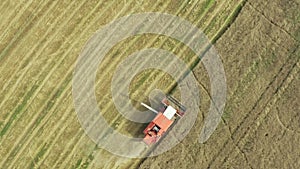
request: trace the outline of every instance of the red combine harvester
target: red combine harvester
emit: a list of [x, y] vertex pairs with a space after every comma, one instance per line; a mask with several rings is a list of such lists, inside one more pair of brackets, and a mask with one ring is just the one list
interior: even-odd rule
[[141, 103], [143, 106], [147, 108], [153, 112], [157, 114], [156, 116], [149, 124], [143, 132], [145, 136], [143, 140], [147, 145], [151, 145], [158, 142], [160, 138], [164, 135], [173, 123], [176, 117], [177, 116], [182, 117], [187, 109], [180, 103], [175, 99], [171, 96], [169, 95], [161, 101], [163, 105], [163, 107], [161, 111], [157, 111], [151, 107], [143, 103]]

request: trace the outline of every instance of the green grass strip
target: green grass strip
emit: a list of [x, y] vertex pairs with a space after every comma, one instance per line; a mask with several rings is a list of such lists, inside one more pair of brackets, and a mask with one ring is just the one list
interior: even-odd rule
[[13, 122], [24, 108], [26, 105], [28, 101], [32, 95], [36, 90], [38, 87], [38, 85], [33, 85], [29, 92], [27, 92], [27, 93], [23, 99], [22, 103], [19, 105], [17, 107], [14, 111], [8, 122], [6, 123], [4, 127], [1, 131], [0, 134], [0, 138], [4, 135], [5, 135], [8, 130], [12, 124]]

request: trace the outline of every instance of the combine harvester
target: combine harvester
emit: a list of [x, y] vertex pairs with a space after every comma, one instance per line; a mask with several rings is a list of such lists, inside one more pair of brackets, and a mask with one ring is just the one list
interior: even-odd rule
[[177, 117], [181, 117], [185, 114], [186, 110], [186, 108], [174, 98], [169, 95], [161, 101], [163, 105], [162, 110], [158, 111], [147, 105], [143, 103], [141, 103], [142, 105], [151, 111], [157, 114], [156, 116], [149, 124], [143, 132], [145, 136], [143, 140], [147, 145], [151, 145], [157, 143], [160, 139], [170, 128]]

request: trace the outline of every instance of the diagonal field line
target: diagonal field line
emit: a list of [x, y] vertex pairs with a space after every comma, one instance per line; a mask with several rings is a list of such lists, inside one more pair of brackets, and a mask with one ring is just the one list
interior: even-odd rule
[[[288, 84], [285, 84], [284, 89], [288, 88], [289, 87], [289, 83], [291, 83], [295, 80], [299, 80], [299, 76], [297, 77], [297, 73], [299, 73], [300, 66], [300, 62], [298, 61], [294, 69], [294, 72], [291, 72], [291, 74], [287, 80]], [[277, 113], [277, 118], [282, 127], [285, 129], [281, 137], [282, 139], [288, 132], [292, 132], [294, 133], [298, 131], [294, 131], [288, 127], [291, 127], [292, 122], [296, 120], [297, 114], [292, 118], [289, 121], [287, 126], [284, 125], [278, 116], [278, 110]], [[278, 91], [281, 92], [282, 94], [286, 91], [282, 90], [284, 91]], [[274, 104], [270, 104], [272, 105], [275, 105], [276, 101], [272, 101], [275, 102]], [[280, 94], [277, 95], [280, 96]], [[277, 99], [280, 100], [280, 99], [281, 98]], [[296, 76], [293, 75], [295, 75], [296, 73]]]

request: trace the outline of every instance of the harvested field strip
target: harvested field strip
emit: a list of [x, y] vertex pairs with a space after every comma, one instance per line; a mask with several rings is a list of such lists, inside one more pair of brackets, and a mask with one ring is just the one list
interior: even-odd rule
[[[197, 56], [196, 59], [195, 58], [191, 60], [189, 64], [187, 65], [193, 65], [192, 69], [197, 63], [198, 63], [200, 59], [199, 60]], [[179, 47], [179, 43], [177, 46], [171, 47], [173, 48], [173, 52]], [[149, 48], [151, 45], [152, 43], [152, 46], [155, 41], [152, 42], [152, 41], [148, 43], [147, 44]], [[114, 66], [116, 65], [109, 65], [111, 66], [110, 68], [109, 66], [108, 71], [113, 68], [111, 67]], [[186, 51], [181, 50], [183, 51], [180, 51], [180, 55], [179, 56], [181, 56], [181, 54], [182, 54]], [[153, 77], [155, 73], [155, 72], [151, 74], [150, 77]], [[174, 85], [170, 85], [171, 87], [169, 88], [173, 88], [172, 86]], [[105, 73], [104, 71], [103, 74], [109, 73], [107, 72]], [[165, 41], [161, 42], [163, 43], [167, 42]], [[195, 59], [197, 61], [195, 65]], [[131, 44], [129, 45], [127, 46], [129, 46], [133, 45]], [[162, 45], [159, 45], [160, 48]], [[171, 42], [173, 42], [172, 40]], [[175, 44], [174, 42], [173, 44]], [[140, 66], [142, 66], [141, 64]], [[184, 72], [183, 74], [185, 74]]]
[[33, 117], [31, 121], [24, 130], [24, 132], [20, 135], [18, 140], [17, 140], [15, 145], [22, 145], [22, 147], [17, 146], [12, 148], [10, 153], [7, 154], [3, 161], [9, 161], [6, 159], [12, 159], [13, 161], [9, 164], [14, 164], [14, 161], [18, 159], [18, 152], [22, 152], [22, 150], [30, 145], [30, 142], [34, 136], [40, 132], [42, 132], [37, 129], [38, 128], [42, 127], [41, 123], [44, 118], [49, 118], [49, 115], [53, 115], [51, 112], [51, 110], [58, 106], [61, 101], [64, 97], [60, 97], [64, 91], [67, 91], [65, 89], [70, 82], [71, 80], [71, 76], [72, 72], [71, 71], [65, 76], [69, 78], [65, 81], [61, 81], [58, 85], [58, 86], [62, 86], [51, 93], [48, 101], [46, 102], [47, 104], [42, 106], [38, 111], [39, 113], [34, 117]]
[[[47, 64], [43, 64], [42, 70], [43, 70], [48, 67], [49, 68], [51, 69], [46, 71], [41, 71], [40, 74], [43, 73], [47, 72], [48, 75], [46, 76], [40, 76], [45, 78], [44, 79], [42, 82], [42, 84], [45, 84], [55, 70], [52, 66], [51, 68], [52, 65]], [[47, 45], [48, 44], [44, 44], [44, 46], [42, 46], [42, 47], [39, 51], [39, 52], [36, 56], [37, 59], [39, 55], [40, 56]], [[76, 12], [75, 10], [73, 13], [74, 14], [69, 16], [71, 17], [63, 23], [63, 26], [73, 17]], [[57, 67], [65, 58], [66, 57], [61, 57], [58, 62], [58, 63], [55, 68], [57, 68]], [[20, 76], [17, 82], [20, 82], [24, 77], [23, 75], [27, 72], [25, 70], [22, 75], [22, 76]], [[52, 39], [55, 38], [56, 34], [64, 28], [60, 28], [62, 29], [58, 29], [52, 38]], [[30, 67], [30, 65], [29, 64], [26, 68], [27, 68], [27, 71]], [[17, 87], [18, 85], [19, 84], [15, 84], [14, 87]], [[26, 56], [30, 58], [30, 53], [29, 55]], [[14, 89], [13, 91], [12, 89], [10, 94], [14, 91]], [[45, 37], [48, 35], [46, 34], [44, 37]], [[4, 102], [3, 100], [2, 105]], [[58, 22], [58, 21], [59, 20], [55, 21]], [[66, 56], [68, 55], [63, 55]], [[84, 4], [83, 2], [82, 4]], [[63, 47], [62, 45], [61, 47]], [[79, 11], [79, 8], [78, 9]]]
[[[230, 25], [225, 21], [231, 18], [230, 16], [233, 11], [236, 11], [237, 7], [234, 7], [237, 5], [243, 3], [244, 0], [240, 1], [230, 1], [226, 3], [223, 2], [223, 3], [219, 5], [214, 9], [213, 10], [211, 15], [212, 15], [208, 21], [203, 31], [204, 33], [210, 37], [214, 35], [219, 30], [221, 30], [223, 25]], [[232, 19], [234, 19], [233, 17]]]
[[[215, 44], [217, 41], [226, 31], [231, 25], [234, 21], [238, 15], [242, 8], [245, 4], [247, 1], [248, 0], [244, 0], [240, 2], [232, 13], [227, 17], [226, 21], [213, 37], [211, 41], [212, 44]], [[201, 59], [201, 57], [198, 58], [198, 59], [194, 61], [195, 62], [191, 64], [191, 70], [192, 70], [200, 63]], [[206, 50], [204, 51], [208, 51], [209, 50], [211, 46], [208, 46]]]
[[[45, 33], [34, 45], [28, 52], [21, 60], [15, 59], [14, 62], [18, 63], [18, 64], [14, 70], [13, 68], [14, 72], [9, 73], [12, 75], [7, 82], [6, 81], [3, 90], [4, 90], [13, 82], [14, 82], [14, 86], [9, 89], [8, 93], [6, 93], [2, 92], [1, 94], [8, 96], [1, 102], [0, 107], [4, 104], [6, 100], [19, 85], [28, 71], [31, 67], [30, 61], [34, 60], [38, 60], [38, 59], [43, 53], [45, 51], [49, 44], [47, 43], [42, 43], [47, 39], [52, 41], [63, 28], [59, 29], [57, 29], [53, 36], [49, 37], [53, 32], [51, 32], [54, 27], [53, 25], [49, 27], [48, 27]], [[59, 22], [66, 13], [61, 13], [60, 17], [55, 18], [54, 25]], [[75, 13], [73, 13], [69, 19], [65, 20], [64, 25], [65, 26]], [[47, 64], [43, 64], [42, 70], [43, 69], [48, 66], [50, 66]], [[22, 46], [17, 46], [15, 51], [18, 51], [21, 47]], [[9, 66], [13, 63], [6, 63], [6, 67], [11, 67]], [[19, 75], [17, 75], [21, 69], [22, 73]], [[70, 7], [75, 4], [70, 3]], [[4, 66], [1, 72], [5, 70]], [[16, 77], [17, 79], [16, 81], [12, 81], [16, 79], [13, 78]], [[38, 25], [42, 23], [38, 22]], [[47, 16], [47, 13], [44, 15]], [[52, 6], [53, 8], [56, 6]], [[41, 20], [43, 19], [39, 20], [39, 21], [43, 21]], [[8, 69], [6, 70], [10, 70], [12, 69]], [[50, 9], [48, 12], [51, 11]], [[34, 55], [34, 57], [31, 56]], [[13, 56], [16, 57], [18, 56]]]
[[[41, 44], [37, 43], [29, 53], [22, 59], [20, 64], [18, 66], [14, 71], [13, 73], [10, 73], [11, 75], [8, 81], [6, 83], [4, 80], [5, 86], [4, 84], [3, 90], [4, 90], [9, 87], [8, 92], [9, 93], [2, 91], [1, 95], [5, 95], [5, 96], [1, 102], [0, 104], [0, 108], [2, 108], [10, 97], [20, 86], [20, 84], [24, 78], [24, 77], [27, 72], [31, 68], [31, 64], [29, 64], [29, 61], [32, 59], [37, 59], [37, 58], [43, 51], [44, 47], [48, 46], [47, 45], [47, 44], [44, 45], [39, 52], [35, 57], [32, 57], [32, 53], [33, 55], [35, 51], [33, 50], [35, 49]], [[28, 63], [21, 73], [21, 75], [17, 76], [17, 73], [19, 73], [20, 69], [23, 64], [24, 63]], [[14, 77], [17, 77], [17, 81], [12, 81]], [[5, 66], [10, 68], [10, 64], [6, 64]], [[43, 70], [47, 65], [44, 64], [44, 67], [40, 68]], [[15, 59], [14, 62], [20, 61], [19, 59]], [[13, 82], [13, 86], [9, 86], [12, 82]], [[15, 98], [17, 98], [17, 94], [15, 92]], [[2, 68], [1, 72], [3, 71], [5, 67]], [[17, 49], [14, 51], [17, 51], [18, 47], [14, 49]], [[46, 16], [47, 13], [46, 12], [44, 16]], [[12, 69], [8, 69], [6, 70], [10, 70]], [[48, 13], [50, 11], [49, 9]], [[2, 117], [4, 115], [3, 113]], [[54, 7], [56, 6], [51, 6]], [[48, 8], [51, 9], [53, 8]], [[46, 37], [45, 35], [44, 38]]]
[[[44, 79], [39, 87], [40, 88], [36, 91], [38, 92], [32, 93], [34, 94], [32, 98], [31, 96], [31, 101], [35, 97], [45, 84], [49, 78], [50, 78], [52, 74], [58, 66], [64, 59], [64, 57], [61, 57], [59, 61], [57, 62], [59, 63], [55, 65], [57, 66], [51, 67], [53, 66], [49, 64], [45, 64], [45, 65], [42, 69], [38, 75], [38, 77], [44, 77]], [[24, 76], [20, 76], [22, 77], [19, 77], [18, 81], [21, 81]], [[51, 70], [47, 71], [46, 67], [50, 67], [48, 68]], [[14, 87], [16, 87], [19, 85], [17, 84], [16, 83]], [[43, 75], [45, 74], [45, 72], [47, 73], [47, 76]], [[11, 94], [14, 90], [16, 89], [12, 90], [11, 89]], [[25, 71], [24, 71], [23, 75], [27, 72]], [[28, 106], [30, 103], [30, 102], [26, 105]], [[27, 70], [28, 70], [30, 66], [29, 65]], [[45, 68], [46, 70], [46, 71], [43, 71]], [[4, 102], [5, 101], [1, 102], [4, 103]], [[41, 51], [42, 53], [42, 50]]]
[[[240, 124], [231, 134], [232, 134], [231, 138], [235, 138], [236, 142], [236, 146], [237, 145], [243, 144], [243, 139], [247, 136], [248, 128], [244, 126], [252, 126], [252, 124], [256, 122], [257, 119], [262, 119], [266, 117], [266, 114], [261, 114], [259, 113], [255, 116], [250, 116], [250, 115], [252, 111], [258, 112], [262, 112], [263, 110], [268, 104], [271, 100], [272, 96], [273, 96], [277, 93], [284, 82], [285, 82], [293, 68], [295, 67], [299, 59], [300, 58], [298, 58], [295, 63], [295, 57], [294, 53], [289, 56], [289, 57], [287, 61], [283, 64], [279, 71], [274, 78], [269, 84], [268, 86], [261, 95], [254, 105], [251, 111], [247, 113], [245, 117], [243, 119]], [[231, 153], [234, 148], [234, 147], [230, 146], [226, 146], [229, 140], [228, 138], [226, 142], [225, 142], [223, 147], [213, 159], [210, 163], [208, 167], [214, 167], [214, 163], [217, 161], [221, 160], [222, 161], [226, 161], [227, 153]], [[251, 131], [255, 132], [255, 129]], [[221, 158], [224, 157], [224, 159], [218, 159]], [[223, 154], [225, 153], [226, 155]]]
[[[68, 75], [64, 77], [66, 78], [62, 78], [64, 79], [68, 78], [70, 79], [66, 81], [68, 82], [69, 84], [72, 73], [72, 70], [73, 66], [71, 66], [68, 71], [70, 72], [66, 74]], [[72, 48], [69, 48], [69, 50], [64, 56], [63, 58], [62, 56], [62, 59], [65, 58], [66, 55], [67, 57], [68, 53], [69, 52], [70, 52]], [[52, 70], [53, 72], [56, 68], [57, 67], [58, 67], [61, 62], [60, 60], [59, 64], [55, 65], [57, 66], [53, 68]], [[47, 77], [44, 81], [45, 83], [47, 81]], [[51, 71], [48, 75], [50, 76], [51, 75]], [[59, 84], [57, 88], [61, 87], [60, 86]], [[74, 61], [70, 63], [76, 63]], [[60, 82], [63, 83], [63, 81]], [[74, 13], [76, 12], [75, 10]], [[43, 110], [42, 108], [41, 111]], [[28, 141], [30, 141], [29, 139]]]
[[[46, 128], [49, 127], [53, 127], [53, 131], [55, 131], [49, 135], [46, 135], [46, 139], [47, 138], [51, 141], [47, 141], [48, 146], [49, 145], [48, 149], [45, 153], [43, 157], [39, 158], [39, 160], [36, 165], [39, 166], [40, 166], [43, 161], [45, 160], [47, 155], [48, 155], [49, 151], [53, 146], [53, 144], [57, 142], [62, 133], [65, 132], [66, 126], [67, 128], [72, 121], [73, 123], [76, 117], [77, 116], [71, 116], [71, 118], [70, 119], [70, 114], [74, 112], [73, 108], [71, 107], [65, 107], [68, 109], [62, 111], [64, 111], [65, 112], [62, 117], [58, 118], [60, 119], [56, 119], [57, 121], [50, 122], [47, 120], [43, 119], [39, 128], [35, 129], [35, 131], [33, 131], [31, 138], [27, 138], [27, 143], [24, 144], [30, 144], [28, 143], [34, 136], [36, 136]], [[64, 100], [60, 103], [72, 103], [68, 100], [70, 100], [71, 94], [69, 91], [68, 93], [64, 98]], [[64, 93], [61, 94], [63, 95], [67, 92], [70, 87], [70, 83], [65, 91], [64, 89]], [[53, 113], [58, 113], [58, 110], [54, 110], [54, 111], [51, 115], [53, 115]], [[24, 145], [22, 150], [19, 151], [24, 151], [24, 150], [26, 147], [26, 145]], [[49, 112], [47, 116], [51, 116]], [[56, 104], [56, 109], [58, 109]], [[20, 153], [19, 156], [22, 154], [19, 152]], [[15, 158], [18, 159], [18, 157]], [[54, 128], [53, 126], [54, 124]]]
[[3, 136], [7, 131], [11, 125], [12, 123], [15, 119], [22, 111], [26, 105], [31, 96], [36, 90], [39, 87], [36, 85], [35, 84], [25, 96], [23, 99], [23, 100], [20, 105], [18, 105], [12, 114], [11, 118], [8, 121], [5, 125], [0, 132], [0, 138], [2, 139]]
[[[7, 30], [3, 32], [3, 33], [0, 37], [0, 49], [4, 48], [4, 44], [3, 46], [1, 45], [5, 43], [4, 42], [3, 40], [8, 36], [7, 29], [6, 28], [10, 27], [11, 28], [12, 23], [17, 23], [16, 20], [16, 19], [20, 17], [20, 13], [23, 13], [26, 8], [27, 8], [30, 3], [27, 3], [25, 7], [24, 2], [26, 1], [24, 0], [21, 2], [12, 9], [12, 4], [10, 4], [10, 1], [6, 1], [6, 3], [2, 3], [0, 8], [1, 14], [0, 13], [0, 18], [2, 22], [0, 24], [0, 29], [3, 30]], [[11, 21], [13, 22], [10, 22]]]
[[36, 164], [39, 160], [39, 158], [43, 156], [47, 150], [48, 148], [47, 144], [44, 144], [42, 148], [40, 149], [36, 155], [32, 160], [30, 163], [30, 164], [29, 168], [32, 169], [34, 168]]

